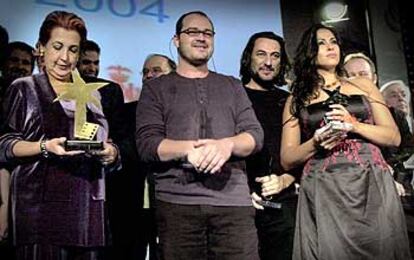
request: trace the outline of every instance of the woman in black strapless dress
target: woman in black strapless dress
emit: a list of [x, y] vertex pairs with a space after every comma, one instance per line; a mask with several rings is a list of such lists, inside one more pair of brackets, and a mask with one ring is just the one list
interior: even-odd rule
[[[293, 259], [327, 259], [348, 260], [363, 259], [404, 260], [411, 259], [410, 255], [404, 216], [391, 174], [378, 146], [398, 146], [400, 142], [400, 135], [389, 111], [385, 104], [379, 91], [370, 81], [362, 78], [348, 81], [341, 78], [343, 60], [338, 37], [334, 29], [320, 25], [313, 25], [303, 36], [296, 55], [294, 69], [296, 78], [292, 85], [292, 94], [285, 106], [281, 153], [281, 161], [286, 170], [299, 166], [303, 166], [296, 225]], [[341, 129], [330, 129], [323, 132], [317, 131], [330, 122], [336, 122]]]

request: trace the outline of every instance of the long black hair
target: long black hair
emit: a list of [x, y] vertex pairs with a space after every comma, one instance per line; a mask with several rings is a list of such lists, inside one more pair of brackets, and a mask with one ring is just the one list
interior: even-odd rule
[[251, 57], [255, 44], [256, 40], [260, 38], [264, 38], [277, 41], [280, 46], [281, 57], [280, 64], [280, 69], [278, 74], [274, 82], [278, 86], [282, 86], [287, 84], [286, 79], [286, 75], [290, 68], [290, 64], [285, 47], [285, 42], [282, 37], [279, 36], [272, 32], [260, 32], [252, 35], [249, 40], [242, 54], [240, 65], [240, 72], [241, 80], [245, 86], [251, 80], [253, 73], [251, 69]]
[[305, 31], [297, 48], [294, 63], [293, 70], [295, 75], [295, 79], [292, 84], [291, 88], [292, 96], [293, 96], [292, 100], [291, 113], [296, 117], [298, 117], [301, 110], [313, 99], [318, 97], [316, 90], [319, 86], [323, 86], [325, 83], [323, 78], [317, 71], [317, 58], [319, 47], [317, 39], [317, 31], [320, 29], [326, 29], [332, 32], [336, 39], [340, 50], [340, 59], [339, 63], [336, 67], [335, 70], [338, 76], [344, 76], [343, 63], [344, 58], [342, 50], [342, 44], [338, 34], [334, 28], [319, 24], [315, 24]]

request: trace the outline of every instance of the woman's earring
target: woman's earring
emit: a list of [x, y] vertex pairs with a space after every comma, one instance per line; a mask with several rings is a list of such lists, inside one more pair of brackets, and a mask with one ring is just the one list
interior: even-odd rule
[[35, 48], [37, 49], [33, 50], [32, 54], [37, 57], [43, 57], [44, 55], [44, 50], [39, 48]]

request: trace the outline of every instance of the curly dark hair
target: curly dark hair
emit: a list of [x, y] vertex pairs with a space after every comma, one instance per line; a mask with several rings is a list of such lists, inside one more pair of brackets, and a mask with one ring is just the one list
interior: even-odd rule
[[281, 52], [280, 69], [278, 74], [274, 81], [277, 86], [282, 86], [287, 84], [286, 79], [287, 74], [290, 68], [290, 65], [288, 57], [285, 46], [285, 42], [282, 37], [279, 36], [274, 33], [269, 31], [270, 32], [261, 32], [253, 34], [249, 39], [247, 44], [242, 54], [240, 65], [240, 74], [243, 84], [247, 84], [251, 79], [254, 72], [251, 69], [251, 57], [255, 44], [256, 40], [260, 38], [264, 38], [277, 41], [281, 47], [280, 52]]
[[[325, 83], [323, 78], [317, 71], [317, 64], [316, 64], [319, 47], [317, 40], [317, 31], [320, 29], [326, 29], [332, 32], [336, 39], [340, 50], [342, 49], [342, 44], [338, 34], [334, 28], [319, 24], [314, 24], [304, 32], [297, 48], [294, 60], [293, 70], [295, 75], [295, 79], [293, 82], [291, 87], [292, 99], [291, 113], [296, 117], [298, 117], [301, 110], [313, 99], [318, 97], [316, 90], [319, 86], [323, 86]], [[340, 59], [339, 63], [336, 67], [335, 70], [338, 76], [344, 76], [343, 62], [344, 58], [342, 50], [340, 52]]]

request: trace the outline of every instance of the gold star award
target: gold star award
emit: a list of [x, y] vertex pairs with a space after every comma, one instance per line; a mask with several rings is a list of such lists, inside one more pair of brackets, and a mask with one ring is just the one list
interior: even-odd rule
[[102, 109], [100, 101], [93, 95], [93, 92], [110, 83], [102, 82], [86, 83], [81, 77], [77, 69], [72, 71], [72, 78], [73, 82], [59, 84], [56, 88], [57, 97], [54, 102], [61, 100], [69, 101], [71, 100], [75, 101], [74, 122], [74, 134], [75, 140], [67, 140], [65, 146], [65, 150], [84, 150], [86, 151], [103, 149], [103, 143], [98, 141], [92, 141], [96, 134], [100, 126], [97, 124], [91, 123], [86, 121], [87, 115], [87, 104], [91, 103], [100, 109]]

